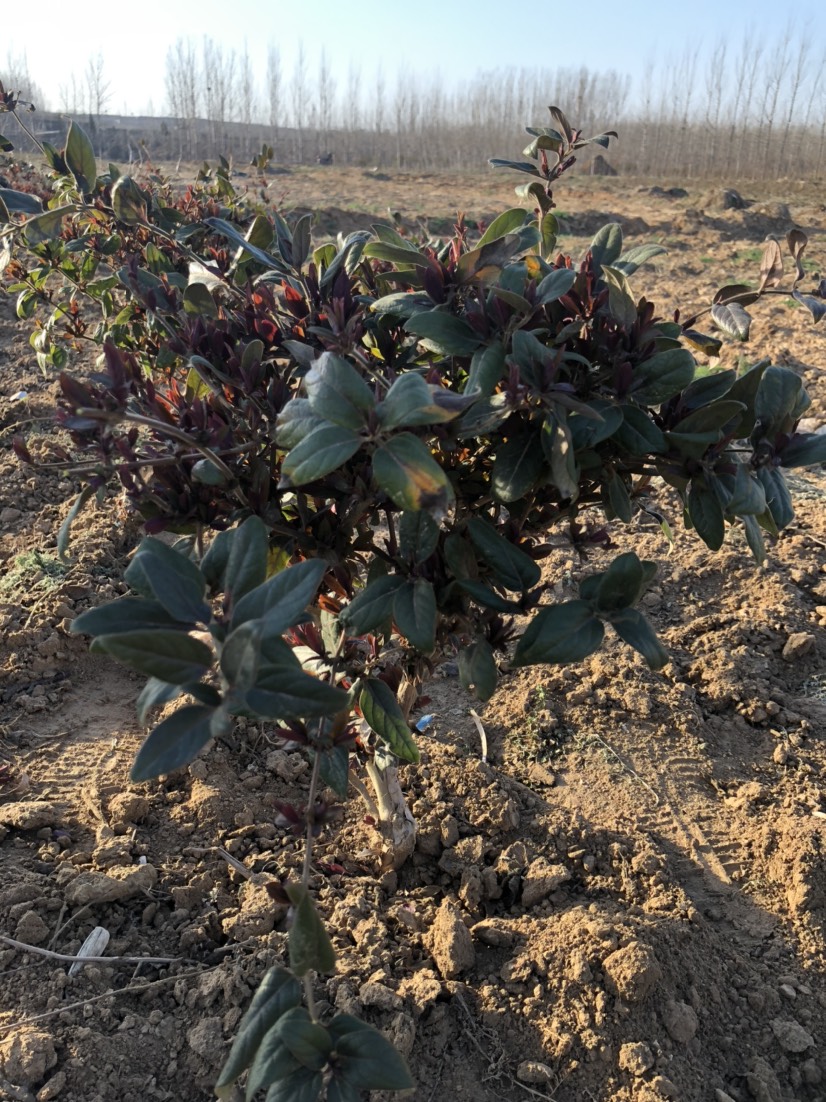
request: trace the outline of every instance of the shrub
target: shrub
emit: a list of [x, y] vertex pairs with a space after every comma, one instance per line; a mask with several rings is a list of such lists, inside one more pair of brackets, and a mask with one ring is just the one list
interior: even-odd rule
[[[553, 107], [550, 128], [531, 128], [526, 162], [493, 162], [530, 178], [518, 191], [536, 207], [507, 209], [472, 243], [461, 219], [450, 241], [415, 242], [386, 226], [312, 249], [309, 217], [291, 226], [233, 190], [228, 166], [176, 198], [160, 177], [141, 187], [114, 169], [99, 177], [88, 140], [73, 124], [63, 152], [48, 151], [54, 195], [41, 213], [16, 196], [6, 201], [5, 256], [21, 316], [49, 314], [34, 335], [43, 367], [62, 361], [64, 342], [93, 341], [102, 348], [101, 375], [87, 382], [63, 373], [60, 418], [73, 443], [56, 461], [83, 463], [88, 493], [117, 477], [154, 534], [169, 529], [187, 537], [174, 549], [149, 534], [124, 575], [134, 594], [80, 616], [73, 627], [94, 636], [93, 646], [150, 677], [137, 705], [142, 723], [158, 704], [188, 698], [149, 733], [132, 770], [138, 781], [184, 766], [241, 714], [267, 719], [284, 741], [305, 746], [314, 764], [307, 804], [282, 813], [307, 842], [303, 882], [273, 887], [294, 908], [289, 960], [306, 993], [283, 968], [269, 974], [250, 1008], [219, 1084], [223, 1092], [252, 1063], [248, 1092], [272, 1084], [270, 1097], [315, 1097], [325, 1081], [329, 1099], [357, 1099], [362, 1088], [400, 1089], [410, 1081], [403, 1065], [367, 1026], [341, 1015], [324, 1025], [316, 1020], [309, 973], [333, 968], [332, 950], [307, 889], [311, 845], [327, 811], [316, 799], [321, 781], [345, 799], [350, 782], [369, 800], [384, 840], [387, 864], [400, 865], [413, 849], [416, 828], [397, 775], [397, 762], [418, 760], [408, 715], [424, 678], [443, 657], [456, 655], [461, 683], [484, 701], [494, 693], [501, 666], [578, 662], [601, 646], [607, 625], [657, 670], [669, 659], [637, 603], [657, 569], [630, 552], [585, 579], [575, 600], [549, 604], [540, 566], [550, 526], [562, 525], [578, 547], [610, 541], [604, 521], [630, 521], [657, 477], [675, 489], [684, 520], [712, 550], [739, 527], [756, 559], [793, 514], [783, 468], [826, 460], [826, 438], [796, 432], [809, 400], [797, 375], [762, 360], [741, 373], [698, 365], [693, 351], [715, 352], [723, 339], [747, 340], [750, 305], [768, 294], [794, 295], [820, 318], [824, 284], [810, 296], [798, 292], [805, 235], [793, 230], [787, 242], [797, 276], [783, 289], [782, 246], [770, 240], [763, 254], [759, 287], [727, 286], [702, 315], [666, 321], [631, 289], [631, 277], [663, 249], [647, 244], [625, 251], [619, 225], [606, 225], [577, 260], [558, 250], [552, 186], [588, 141], [607, 147], [611, 133], [587, 140]], [[707, 312], [723, 337], [710, 337], [695, 328]], [[363, 788], [360, 769], [372, 780], [375, 800]]]

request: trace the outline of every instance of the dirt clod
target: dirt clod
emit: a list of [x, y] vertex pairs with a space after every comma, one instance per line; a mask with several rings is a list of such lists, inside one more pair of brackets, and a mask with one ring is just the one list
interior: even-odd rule
[[30, 1087], [41, 1081], [45, 1075], [58, 1061], [52, 1037], [43, 1030], [24, 1025], [14, 1030], [0, 1042], [0, 1057], [4, 1075], [12, 1084]]
[[775, 1018], [770, 1021], [771, 1028], [781, 1048], [786, 1052], [795, 1053], [803, 1052], [814, 1045], [814, 1037], [802, 1027], [796, 1020]]
[[662, 969], [652, 949], [638, 942], [634, 942], [608, 955], [603, 962], [608, 991], [629, 1003], [640, 1003], [649, 997], [663, 976]]
[[470, 934], [457, 910], [446, 900], [440, 907], [428, 937], [429, 949], [440, 972], [445, 979], [454, 979], [463, 972], [473, 967], [476, 955]]
[[93, 872], [82, 872], [66, 886], [65, 897], [68, 905], [74, 907], [104, 904], [129, 899], [144, 893], [154, 886], [157, 880], [157, 870], [150, 863], [138, 866], [114, 867], [109, 869], [107, 873]]

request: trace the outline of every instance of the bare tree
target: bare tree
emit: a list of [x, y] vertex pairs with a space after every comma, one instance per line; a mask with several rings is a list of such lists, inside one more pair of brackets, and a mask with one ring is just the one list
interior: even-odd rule
[[[796, 105], [804, 84], [809, 59], [811, 39], [804, 33], [798, 41], [796, 57], [792, 68], [789, 73], [790, 83], [786, 108], [785, 122], [777, 162], [778, 172], [783, 173], [786, 166], [786, 153]], [[809, 112], [811, 109], [812, 97], [809, 97]]]
[[102, 51], [88, 60], [84, 75], [88, 100], [88, 112], [98, 120], [111, 99], [111, 83], [105, 74], [105, 64]]
[[318, 132], [317, 136], [318, 154], [328, 152], [335, 94], [335, 81], [332, 75], [329, 58], [326, 49], [322, 48], [319, 65], [317, 87], [316, 104]]
[[165, 80], [168, 110], [173, 117], [177, 119], [180, 136], [179, 157], [194, 158], [196, 154], [195, 145], [195, 123], [199, 113], [201, 104], [201, 78], [196, 50], [191, 39], [179, 38], [167, 52]]
[[381, 152], [384, 121], [384, 115], [386, 88], [383, 70], [380, 65], [376, 71], [373, 101], [373, 146], [372, 159], [379, 163], [381, 162]]
[[267, 84], [269, 105], [269, 121], [274, 133], [274, 141], [278, 140], [279, 127], [282, 121], [282, 114], [284, 110], [283, 95], [283, 78], [280, 51], [278, 47], [271, 44], [268, 50]]
[[297, 148], [297, 159], [299, 163], [303, 162], [304, 156], [303, 140], [308, 111], [308, 99], [307, 60], [304, 42], [300, 39], [293, 71], [290, 90], [290, 95], [292, 111], [292, 123], [296, 130]]
[[342, 108], [341, 120], [347, 143], [347, 151], [348, 159], [354, 160], [359, 156], [358, 145], [358, 135], [362, 125], [361, 108], [361, 71], [359, 66], [351, 61], [348, 69], [347, 80]]
[[82, 113], [85, 109], [85, 89], [78, 79], [75, 73], [71, 73], [69, 83], [60, 83], [59, 90], [61, 110], [71, 115]]
[[9, 48], [5, 64], [0, 70], [0, 76], [5, 88], [19, 94], [23, 100], [32, 103], [41, 110], [47, 107], [44, 96], [40, 87], [33, 79], [29, 70], [28, 57], [25, 50], [18, 54], [13, 54]]

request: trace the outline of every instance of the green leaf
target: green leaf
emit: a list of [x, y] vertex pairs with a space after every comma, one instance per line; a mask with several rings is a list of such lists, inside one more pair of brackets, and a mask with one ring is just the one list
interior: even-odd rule
[[618, 472], [614, 471], [603, 487], [607, 498], [607, 503], [609, 507], [608, 520], [617, 517], [624, 523], [630, 523], [633, 516], [633, 508], [629, 492], [622, 478]]
[[259, 671], [254, 687], [248, 690], [241, 698], [247, 709], [265, 718], [289, 720], [335, 715], [347, 708], [348, 698], [346, 693], [304, 671], [292, 650], [278, 635], [268, 634], [265, 620], [260, 650]]
[[719, 430], [726, 434], [731, 433], [741, 419], [746, 408], [744, 404], [730, 399], [721, 399], [699, 407], [685, 417], [673, 427], [673, 432], [682, 434], [701, 433]]
[[293, 230], [292, 255], [292, 264], [295, 271], [300, 272], [308, 257], [311, 245], [312, 214], [307, 213], [299, 218]]
[[520, 328], [513, 334], [512, 343], [512, 357], [518, 366], [522, 379], [536, 390], [544, 390], [546, 386], [546, 373], [545, 369], [555, 362], [556, 356], [555, 352], [539, 339], [535, 333]]
[[345, 238], [340, 248], [333, 259], [328, 264], [322, 276], [319, 284], [320, 290], [324, 292], [331, 288], [342, 269], [351, 275], [354, 271], [364, 251], [365, 246], [371, 237], [370, 231], [360, 230], [351, 233]]
[[437, 610], [435, 594], [432, 583], [422, 578], [406, 581], [395, 595], [393, 605], [393, 617], [400, 634], [404, 636], [415, 650], [422, 654], [431, 654], [435, 648], [437, 617]]
[[467, 523], [467, 529], [473, 543], [480, 556], [490, 568], [498, 582], [510, 591], [523, 592], [538, 584], [541, 576], [541, 569], [533, 559], [499, 533], [486, 521], [480, 518], [471, 518]]
[[480, 638], [459, 652], [458, 657], [459, 680], [465, 690], [473, 692], [483, 702], [489, 700], [497, 686], [498, 674], [492, 648], [486, 639]]
[[738, 303], [724, 304], [718, 303], [711, 306], [711, 318], [717, 328], [722, 331], [725, 335], [742, 342], [748, 340], [750, 326], [752, 319], [743, 306]]
[[359, 1088], [345, 1082], [334, 1077], [328, 1084], [327, 1091], [326, 1102], [361, 1102], [363, 1095]]
[[380, 489], [389, 496], [397, 507], [405, 511], [425, 510], [435, 516], [444, 515], [453, 499], [453, 491], [444, 471], [433, 458], [429, 450], [421, 440], [408, 432], [393, 437], [376, 451], [373, 458], [373, 475]]
[[383, 575], [371, 581], [339, 614], [339, 620], [352, 635], [362, 635], [376, 630], [390, 619], [392, 611], [392, 600], [396, 593], [404, 583], [404, 579], [397, 575]]
[[141, 630], [96, 636], [89, 649], [95, 653], [104, 653], [147, 676], [153, 676], [174, 684], [184, 684], [199, 680], [212, 665], [213, 653], [206, 644], [180, 631], [147, 628]]
[[335, 1054], [336, 1078], [359, 1090], [385, 1090], [398, 1091], [413, 1088], [414, 1082], [403, 1058], [386, 1038], [374, 1028], [349, 1015], [341, 1014], [333, 1018], [328, 1028]]
[[225, 574], [232, 546], [238, 529], [232, 529], [215, 534], [200, 563], [200, 569], [210, 591], [223, 591]]
[[326, 1063], [332, 1046], [332, 1040], [326, 1028], [312, 1021], [308, 1012], [304, 1007], [297, 1007], [288, 1011], [279, 1021], [275, 1027], [283, 1043], [295, 1058], [305, 1067], [315, 1071], [321, 1070]]
[[623, 423], [623, 412], [621, 408], [606, 400], [594, 399], [588, 403], [588, 409], [593, 416], [575, 412], [568, 415], [568, 422], [575, 451], [592, 448], [615, 434]]
[[280, 634], [295, 624], [313, 600], [327, 568], [325, 560], [317, 559], [304, 561], [281, 571], [245, 595], [234, 607], [232, 621], [233, 627], [257, 616], [266, 619], [268, 633]]
[[209, 622], [210, 610], [204, 599], [206, 585], [204, 576], [194, 562], [184, 554], [173, 549], [154, 537], [147, 537], [142, 540], [134, 557], [124, 573], [124, 579], [131, 587], [142, 593], [151, 593], [170, 615], [180, 622]]
[[232, 1092], [232, 1084], [251, 1064], [265, 1036], [275, 1023], [289, 1010], [301, 1004], [301, 988], [297, 980], [284, 968], [275, 966], [266, 973], [238, 1027], [235, 1039], [214, 1090], [220, 1099], [228, 1099]]
[[688, 498], [688, 514], [692, 524], [702, 539], [711, 550], [719, 550], [725, 540], [725, 521], [722, 505], [704, 480], [696, 478], [691, 481]]
[[632, 405], [623, 405], [621, 409], [623, 420], [613, 433], [612, 438], [620, 448], [632, 455], [639, 456], [662, 454], [668, 450], [665, 436], [649, 415], [642, 410]]
[[235, 536], [230, 549], [225, 572], [224, 585], [234, 604], [251, 591], [260, 588], [267, 574], [269, 543], [267, 528], [258, 516], [250, 516], [236, 529]]
[[826, 463], [826, 434], [822, 433], [814, 434], [795, 434], [780, 453], [780, 462], [783, 467], [790, 467], [809, 466]]
[[602, 576], [594, 598], [597, 608], [604, 614], [623, 609], [635, 605], [641, 595], [645, 581], [644, 565], [634, 552], [628, 552], [616, 557]]
[[505, 372], [505, 354], [501, 343], [497, 341], [493, 344], [477, 350], [473, 355], [465, 387], [464, 394], [477, 394], [483, 397], [491, 395], [502, 378]]
[[747, 515], [742, 517], [743, 524], [747, 542], [755, 560], [761, 565], [766, 559], [766, 554], [765, 545], [759, 523], [755, 516]]
[[506, 236], [524, 226], [529, 217], [526, 211], [522, 207], [510, 209], [497, 216], [490, 224], [478, 242], [477, 248]]
[[625, 328], [631, 328], [637, 320], [637, 307], [627, 278], [623, 272], [606, 264], [602, 269], [603, 280], [608, 284], [609, 292], [608, 308], [611, 315]]
[[349, 782], [349, 752], [346, 746], [339, 745], [318, 752], [322, 755], [319, 768], [322, 782], [332, 788], [341, 799], [346, 799]]
[[572, 436], [564, 410], [550, 410], [542, 427], [541, 438], [542, 447], [550, 467], [550, 480], [564, 499], [575, 501], [579, 495], [579, 482], [580, 470], [576, 460]]
[[359, 707], [366, 723], [397, 757], [409, 762], [419, 762], [419, 753], [412, 736], [410, 727], [392, 690], [382, 681], [376, 678], [367, 678], [364, 682], [359, 698]]
[[25, 223], [22, 234], [23, 241], [28, 247], [32, 247], [61, 235], [63, 218], [79, 209], [74, 205], [66, 205], [29, 218]]
[[304, 1068], [298, 1070], [271, 1085], [263, 1102], [317, 1102], [321, 1095], [323, 1080], [323, 1072], [314, 1072]]
[[207, 287], [202, 283], [191, 283], [183, 293], [183, 304], [185, 312], [191, 315], [208, 318], [217, 318], [218, 310], [215, 300]]
[[693, 379], [696, 365], [693, 356], [686, 348], [671, 348], [654, 355], [635, 367], [629, 393], [639, 405], [658, 406], [687, 387]]
[[495, 497], [500, 501], [507, 503], [515, 501], [526, 495], [534, 486], [541, 476], [544, 466], [544, 455], [539, 432], [527, 430], [511, 437], [498, 449], [494, 463], [492, 475], [492, 487]]
[[142, 629], [168, 628], [186, 632], [194, 623], [182, 623], [172, 618], [158, 602], [139, 597], [127, 596], [86, 611], [71, 622], [70, 631], [94, 636], [133, 632]]
[[478, 576], [478, 564], [474, 553], [469, 542], [455, 532], [447, 535], [444, 544], [444, 555], [445, 561], [453, 578], [458, 579], [474, 578]]
[[363, 443], [362, 437], [350, 429], [326, 423], [315, 429], [287, 454], [282, 463], [281, 476], [286, 486], [302, 486], [321, 478], [339, 468], [357, 452]]
[[750, 466], [745, 463], [738, 463], [733, 483], [731, 496], [725, 506], [726, 513], [731, 516], [759, 515], [765, 512], [767, 503], [765, 491], [759, 479], [751, 470]]
[[364, 256], [396, 264], [404, 268], [416, 267], [421, 268], [432, 268], [436, 271], [437, 267], [434, 261], [408, 244], [398, 245], [391, 242], [381, 241], [368, 244], [364, 250]]
[[609, 223], [601, 228], [594, 237], [589, 248], [593, 258], [594, 264], [598, 272], [605, 265], [612, 265], [620, 256], [622, 252], [623, 237], [621, 226], [617, 223]]
[[610, 621], [617, 634], [627, 643], [642, 654], [651, 669], [660, 669], [670, 661], [670, 656], [659, 641], [651, 625], [641, 612], [633, 608], [628, 608], [611, 616]]
[[613, 262], [613, 266], [630, 276], [643, 264], [657, 256], [666, 253], [667, 249], [657, 244], [646, 244], [630, 249]]
[[259, 672], [261, 642], [263, 631], [263, 623], [259, 620], [248, 620], [231, 632], [221, 647], [220, 667], [232, 692], [244, 693], [254, 685]]
[[558, 268], [550, 272], [539, 284], [536, 291], [537, 303], [541, 305], [545, 305], [556, 301], [570, 291], [578, 274], [571, 268]]
[[806, 307], [812, 315], [814, 323], [819, 322], [826, 313], [826, 303], [822, 298], [802, 293], [795, 289], [792, 293], [792, 297]]
[[461, 418], [455, 430], [456, 435], [462, 439], [471, 439], [491, 433], [500, 427], [510, 416], [512, 412], [509, 397], [503, 393], [497, 393], [491, 397], [478, 399]]
[[792, 522], [794, 514], [791, 498], [783, 473], [779, 468], [772, 468], [762, 467], [757, 470], [757, 475], [765, 491], [769, 512], [778, 530], [782, 529]]
[[483, 582], [468, 578], [462, 578], [457, 580], [460, 588], [469, 594], [475, 602], [494, 611], [511, 614], [521, 612], [520, 604], [505, 599]]
[[[183, 686], [170, 684], [152, 676], [147, 682], [138, 697], [136, 707], [139, 724], [144, 725], [150, 712], [156, 707], [169, 702], [182, 694], [185, 690]], [[220, 704], [220, 696], [216, 702]]]
[[14, 151], [14, 146], [12, 142], [4, 136], [0, 134], [0, 152], [8, 153]]
[[141, 747], [130, 772], [130, 780], [134, 782], [145, 781], [173, 771], [189, 764], [214, 736], [212, 725], [213, 718], [218, 714], [217, 709], [200, 705], [186, 705], [162, 721], [150, 734]]
[[202, 221], [215, 233], [241, 248], [244, 252], [267, 268], [275, 270], [283, 274], [288, 274], [289, 270], [281, 259], [258, 248], [245, 239], [242, 233], [230, 223], [223, 219], [215, 217], [208, 217]]
[[76, 122], [71, 121], [67, 135], [65, 153], [65, 161], [74, 178], [80, 191], [85, 194], [90, 194], [94, 189], [96, 181], [97, 171], [96, 160], [91, 142], [83, 130]]
[[756, 421], [759, 422], [759, 436], [772, 437], [779, 433], [792, 431], [795, 419], [794, 415], [803, 394], [803, 384], [801, 378], [794, 372], [786, 368], [768, 365], [763, 372], [755, 395], [754, 408]]
[[[299, 1077], [302, 1082], [305, 1077], [315, 1075], [300, 1064], [283, 1042], [276, 1023], [264, 1036], [256, 1053], [247, 1080], [245, 1097], [248, 1102], [262, 1089], [283, 1086], [289, 1083], [294, 1088], [293, 1076]], [[318, 1094], [312, 1096], [312, 1102], [317, 1102]], [[290, 1098], [296, 1098], [294, 1093]]]
[[300, 444], [309, 433], [326, 424], [325, 420], [312, 411], [309, 400], [305, 398], [294, 398], [285, 405], [278, 414], [276, 420], [275, 440], [278, 447], [285, 450], [293, 448]]
[[559, 232], [559, 223], [557, 219], [551, 211], [546, 211], [541, 217], [539, 222], [540, 238], [540, 246], [539, 250], [540, 254], [544, 260], [549, 261], [551, 258], [556, 247], [557, 239]]
[[149, 713], [156, 707], [175, 699], [183, 693], [193, 696], [200, 703], [212, 708], [218, 708], [222, 702], [221, 694], [211, 685], [194, 682], [181, 685], [173, 685], [152, 676], [148, 681], [139, 695], [136, 705], [139, 723], [145, 725]]
[[335, 955], [329, 937], [315, 907], [314, 901], [305, 887], [299, 884], [286, 884], [285, 889], [295, 909], [288, 940], [291, 971], [300, 978], [312, 970], [323, 973], [333, 971], [335, 966]]
[[496, 158], [489, 158], [488, 163], [495, 168], [506, 168], [515, 170], [529, 174], [541, 178], [541, 174], [537, 166], [529, 162], [516, 162], [504, 159]]
[[9, 213], [40, 214], [43, 210], [43, 202], [35, 195], [6, 188], [0, 188], [0, 199]]
[[330, 423], [357, 431], [364, 426], [369, 414], [376, 406], [376, 399], [370, 388], [355, 368], [346, 359], [326, 351], [315, 362], [304, 378], [304, 384], [312, 412]]
[[543, 663], [574, 663], [587, 657], [601, 646], [604, 635], [603, 623], [594, 616], [590, 604], [582, 600], [574, 600], [542, 609], [532, 620], [517, 643], [512, 665], [517, 667]]
[[96, 491], [94, 486], [89, 484], [82, 489], [73, 503], [59, 531], [56, 543], [58, 555], [62, 561], [66, 561], [66, 553], [68, 546], [71, 527], [85, 504]]
[[416, 563], [422, 563], [432, 555], [438, 547], [440, 531], [439, 527], [427, 512], [421, 510], [402, 513], [399, 524], [399, 542], [401, 554]]
[[404, 326], [405, 330], [427, 343], [429, 347], [443, 355], [469, 356], [482, 344], [482, 339], [469, 324], [460, 318], [438, 309], [417, 313], [406, 321]]
[[381, 297], [371, 304], [370, 308], [371, 312], [380, 316], [391, 316], [406, 319], [424, 310], [429, 310], [433, 308], [433, 300], [424, 292], [395, 292]]
[[447, 422], [454, 419], [473, 403], [474, 398], [457, 395], [444, 387], [428, 385], [420, 375], [410, 371], [396, 379], [379, 408], [379, 419], [384, 430], [406, 426], [429, 425]]
[[112, 206], [116, 219], [127, 225], [137, 225], [147, 222], [147, 200], [140, 188], [130, 176], [119, 176], [112, 185], [111, 192]]

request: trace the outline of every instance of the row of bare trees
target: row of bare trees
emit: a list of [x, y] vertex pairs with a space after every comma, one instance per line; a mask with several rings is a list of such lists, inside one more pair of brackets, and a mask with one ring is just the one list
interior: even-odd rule
[[[401, 70], [389, 76], [380, 68], [366, 73], [352, 62], [344, 74], [335, 70], [325, 48], [312, 58], [300, 42], [288, 70], [276, 45], [269, 46], [266, 73], [256, 73], [246, 44], [240, 52], [210, 38], [179, 38], [167, 52], [165, 85], [167, 117], [143, 136], [154, 157], [193, 160], [227, 154], [246, 159], [267, 143], [281, 163], [304, 163], [330, 152], [337, 163], [424, 169], [476, 168], [488, 154], [519, 156], [519, 126], [526, 121], [543, 126], [549, 102], [561, 105], [575, 124], [590, 134], [607, 127], [620, 131], [621, 142], [611, 148], [608, 158], [620, 173], [650, 177], [715, 177], [729, 179], [819, 176], [826, 168], [826, 86], [819, 78], [826, 65], [826, 53], [815, 53], [812, 34], [789, 31], [769, 42], [749, 33], [734, 46], [722, 40], [709, 52], [690, 47], [676, 57], [662, 57], [643, 66], [636, 81], [621, 73], [577, 68], [500, 69], [449, 84]], [[64, 111], [101, 117], [110, 96], [101, 54], [89, 61], [81, 77], [61, 89]], [[0, 78], [35, 88], [24, 59], [10, 59]]]

